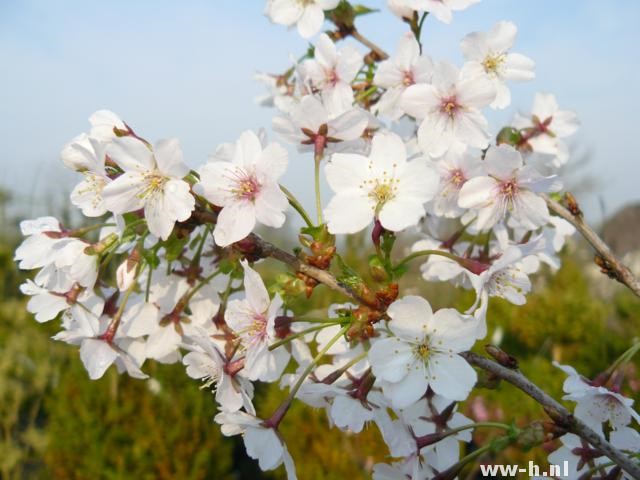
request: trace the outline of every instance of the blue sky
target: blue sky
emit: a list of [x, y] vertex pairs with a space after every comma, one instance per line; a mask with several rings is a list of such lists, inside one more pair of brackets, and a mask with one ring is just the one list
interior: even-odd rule
[[[74, 176], [63, 171], [58, 155], [63, 144], [87, 128], [86, 118], [96, 109], [108, 108], [116, 112], [148, 139], [178, 136], [191, 166], [202, 164], [218, 143], [234, 140], [246, 128], [269, 127], [273, 111], [254, 105], [253, 98], [263, 90], [252, 78], [254, 71], [280, 72], [287, 68], [289, 54], [299, 55], [307, 44], [294, 32], [272, 24], [262, 15], [264, 0], [155, 1], [0, 0], [0, 61], [4, 68], [0, 80], [0, 137], [2, 141], [0, 184], [17, 192], [25, 215], [43, 211], [52, 196], [62, 201], [59, 192], [72, 188]], [[640, 158], [634, 140], [640, 137], [637, 113], [640, 108], [640, 71], [637, 48], [640, 43], [640, 2], [633, 0], [486, 0], [455, 16], [450, 27], [428, 18], [423, 37], [426, 52], [436, 59], [451, 59], [460, 64], [459, 40], [470, 31], [487, 30], [498, 20], [512, 20], [520, 27], [516, 50], [533, 58], [537, 64], [537, 77], [533, 82], [512, 85], [513, 107], [489, 117], [496, 130], [517, 111], [529, 109], [535, 91], [554, 92], [562, 108], [576, 110], [583, 124], [575, 139], [576, 151], [592, 155], [585, 172], [598, 181], [596, 188], [580, 197], [591, 218], [598, 220], [600, 199], [609, 212], [625, 203], [640, 200]], [[390, 52], [406, 26], [384, 11], [361, 20], [360, 30]], [[311, 206], [311, 159], [293, 154], [285, 184]], [[361, 0], [371, 7], [384, 7], [382, 0]]]

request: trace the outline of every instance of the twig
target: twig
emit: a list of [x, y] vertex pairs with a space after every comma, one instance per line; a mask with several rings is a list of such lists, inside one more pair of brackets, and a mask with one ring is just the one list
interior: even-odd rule
[[612, 460], [635, 479], [640, 479], [640, 466], [604, 439], [579, 419], [575, 417], [562, 405], [532, 382], [519, 371], [507, 368], [493, 361], [472, 352], [460, 353], [470, 364], [485, 370], [510, 383], [528, 395], [539, 403], [556, 424], [579, 436]]
[[629, 288], [634, 293], [640, 297], [640, 284], [629, 268], [624, 264], [613, 254], [608, 246], [596, 233], [591, 227], [585, 223], [580, 213], [574, 214], [568, 209], [558, 202], [549, 197], [548, 195], [542, 194], [542, 196], [545, 200], [549, 209], [556, 214], [571, 223], [591, 245], [604, 262], [600, 266], [608, 275]]
[[251, 234], [249, 238], [263, 257], [269, 257], [280, 261], [286, 264], [292, 269], [314, 279], [335, 291], [354, 300], [359, 303], [370, 304], [367, 300], [361, 297], [341, 283], [328, 271], [317, 268], [305, 263], [295, 256], [287, 252], [264, 240], [255, 234]]
[[349, 33], [353, 38], [361, 43], [373, 51], [380, 60], [385, 60], [389, 58], [389, 56], [386, 52], [360, 33], [357, 29], [353, 28]]

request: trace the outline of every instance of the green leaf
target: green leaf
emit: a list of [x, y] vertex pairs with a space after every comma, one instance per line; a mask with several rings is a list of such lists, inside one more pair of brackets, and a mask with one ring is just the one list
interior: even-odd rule
[[522, 136], [519, 130], [510, 126], [508, 126], [501, 129], [496, 138], [497, 145], [503, 144], [507, 144], [512, 146], [516, 146], [522, 141]]
[[355, 15], [356, 17], [358, 16], [379, 12], [380, 10], [381, 9], [376, 9], [365, 6], [366, 5], [357, 4], [352, 7]]
[[142, 249], [142, 255], [145, 261], [152, 269], [157, 269], [160, 263], [160, 260], [157, 254], [157, 249], [154, 248], [150, 250], [146, 249]]
[[341, 270], [341, 275], [338, 276], [337, 280], [343, 284], [349, 287], [353, 288], [363, 284], [363, 279], [358, 275], [359, 274], [346, 264], [340, 255], [336, 254], [336, 258], [339, 266]]
[[178, 259], [181, 255], [190, 237], [178, 238], [174, 233], [163, 243], [166, 253], [165, 255], [168, 262]]

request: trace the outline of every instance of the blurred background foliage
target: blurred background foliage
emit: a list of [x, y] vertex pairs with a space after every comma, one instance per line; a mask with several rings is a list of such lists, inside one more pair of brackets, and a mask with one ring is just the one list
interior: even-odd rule
[[[0, 478], [5, 479], [31, 478], [78, 479], [206, 479], [285, 478], [282, 469], [264, 474], [245, 456], [241, 438], [224, 438], [213, 421], [215, 406], [212, 394], [187, 377], [181, 365], [160, 365], [149, 362], [144, 367], [153, 379], [144, 381], [117, 375], [112, 368], [100, 381], [89, 381], [76, 349], [48, 338], [57, 331], [56, 321], [39, 326], [27, 312], [17, 287], [24, 277], [15, 267], [12, 253], [19, 239], [16, 221], [6, 218], [7, 193], [0, 196], [0, 443]], [[497, 298], [492, 301], [489, 314], [491, 328], [486, 341], [499, 342], [501, 347], [519, 359], [522, 372], [559, 399], [564, 375], [551, 365], [551, 359], [569, 363], [590, 378], [602, 371], [640, 336], [640, 301], [624, 289], [611, 286], [610, 281], [594, 273], [589, 250], [575, 240], [563, 256], [563, 266], [555, 275], [546, 268], [534, 278], [534, 289], [525, 306], [519, 308]], [[376, 428], [371, 426], [359, 435], [349, 435], [328, 427], [325, 413], [296, 403], [280, 429], [296, 462], [299, 478], [306, 480], [369, 478], [372, 464], [389, 460]], [[546, 418], [540, 406], [509, 385], [498, 385], [495, 389], [479, 388], [461, 410], [476, 420], [497, 420], [522, 426], [534, 420]], [[473, 302], [473, 294], [447, 285], [428, 284], [418, 279], [417, 266], [402, 280], [401, 292], [423, 294], [437, 307], [453, 304], [464, 310]], [[543, 461], [554, 442], [526, 453], [510, 447], [497, 458], [485, 457], [481, 461], [507, 463], [532, 460]], [[270, 414], [286, 395], [275, 385], [259, 388], [256, 394], [257, 413]], [[353, 266], [368, 242], [363, 236], [345, 243], [345, 257]], [[638, 399], [637, 363], [627, 365], [624, 393]], [[313, 307], [328, 305], [330, 293], [321, 286], [312, 294]], [[484, 431], [475, 435], [474, 446], [482, 445], [496, 433]], [[484, 342], [479, 342], [475, 350], [482, 351]], [[466, 478], [475, 477], [472, 469]]]

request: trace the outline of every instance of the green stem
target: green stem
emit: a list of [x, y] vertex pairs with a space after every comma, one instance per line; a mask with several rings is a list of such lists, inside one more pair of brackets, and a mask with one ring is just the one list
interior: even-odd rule
[[473, 423], [454, 428], [446, 431], [447, 436], [453, 435], [465, 430], [479, 428], [498, 428], [509, 431], [514, 429], [513, 426], [497, 422], [476, 422], [478, 423]]
[[611, 374], [617, 370], [620, 366], [630, 361], [637, 352], [640, 351], [640, 341], [638, 341], [617, 358], [611, 366], [606, 370]]
[[288, 336], [286, 338], [279, 340], [275, 342], [269, 346], [269, 352], [283, 345], [288, 343], [297, 338], [304, 336], [309, 333], [315, 332], [334, 325], [339, 325], [341, 322], [334, 322], [330, 323], [325, 321], [322, 325], [315, 326], [296, 333]]
[[190, 301], [193, 296], [205, 285], [209, 283], [214, 277], [221, 273], [220, 268], [213, 272], [213, 273], [206, 277], [197, 285], [190, 291], [185, 295], [184, 299], [185, 303]]
[[205, 228], [204, 232], [202, 234], [202, 238], [198, 245], [197, 249], [191, 261], [191, 265], [194, 266], [200, 263], [200, 260], [203, 249], [206, 242], [207, 236], [210, 230], [209, 225], [206, 225]]
[[404, 266], [412, 260], [419, 257], [423, 256], [436, 255], [442, 256], [458, 262], [459, 257], [455, 255], [448, 252], [437, 250], [422, 250], [420, 251], [414, 252], [407, 256], [398, 263], [395, 268], [398, 269]]
[[298, 212], [309, 228], [314, 226], [308, 214], [301, 204], [291, 192], [287, 188], [280, 184], [280, 188], [287, 197], [290, 205]]
[[322, 204], [320, 186], [320, 165], [323, 158], [323, 154], [316, 154], [314, 157], [314, 161], [315, 165], [314, 169], [315, 189], [316, 205], [318, 225], [323, 225]]
[[355, 97], [355, 101], [358, 102], [365, 99], [369, 96], [377, 91], [377, 86], [373, 86], [363, 91]]
[[512, 443], [515, 439], [514, 435], [512, 434], [499, 437], [462, 458], [455, 464], [444, 471], [436, 475], [435, 479], [446, 478], [457, 478], [457, 473], [466, 465], [477, 458], [490, 451], [495, 451], [498, 445], [500, 445], [502, 450]]
[[80, 237], [92, 231], [103, 228], [103, 227], [116, 226], [115, 224], [111, 223], [102, 223], [98, 224], [89, 226], [76, 229], [69, 232], [69, 236], [76, 237]]
[[306, 378], [323, 357], [330, 348], [346, 333], [351, 324], [347, 324], [336, 334], [314, 358], [301, 374], [296, 383], [291, 389], [287, 397], [268, 420], [263, 423], [267, 426], [276, 429], [284, 417], [297, 393]]

